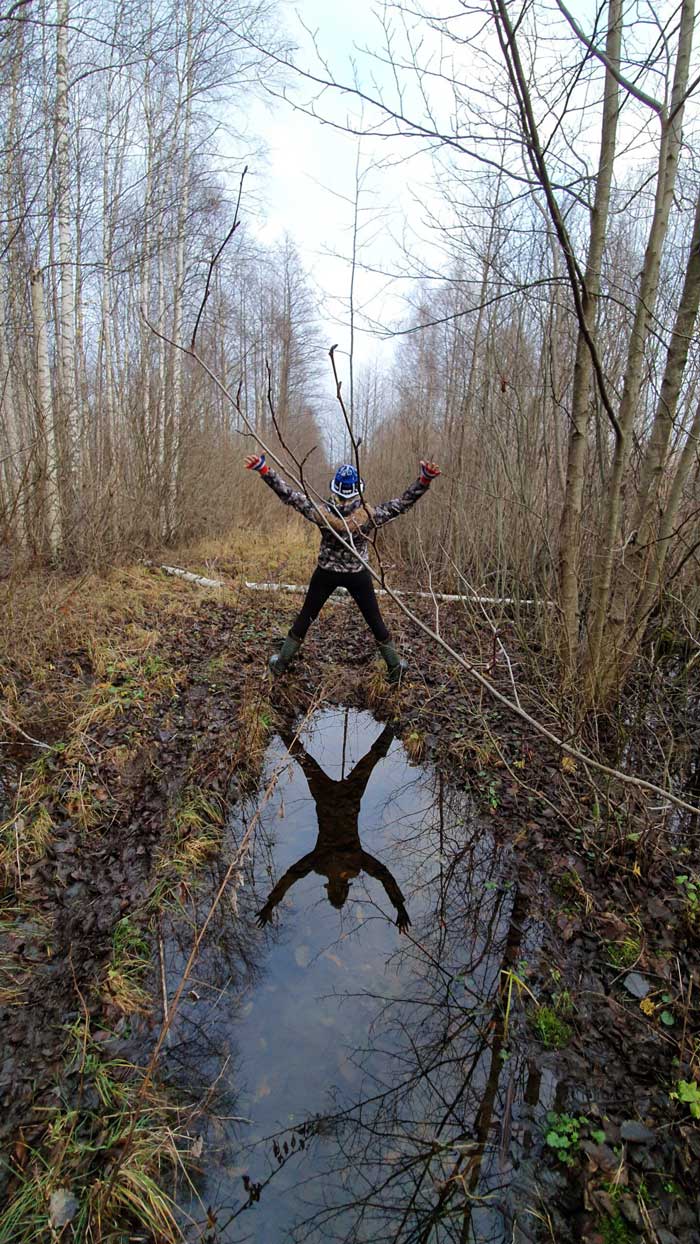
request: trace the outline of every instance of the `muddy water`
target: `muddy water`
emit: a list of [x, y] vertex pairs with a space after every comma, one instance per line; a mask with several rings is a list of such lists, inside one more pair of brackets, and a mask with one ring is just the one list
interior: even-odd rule
[[[195, 1100], [205, 1098], [196, 1196], [179, 1195], [192, 1221], [190, 1238], [275, 1244], [290, 1241], [511, 1241], [514, 1219], [529, 1213], [531, 1180], [541, 1141], [541, 1114], [554, 1104], [554, 1086], [504, 1028], [498, 990], [500, 973], [535, 955], [538, 936], [507, 850], [495, 840], [490, 819], [476, 814], [466, 794], [448, 788], [430, 767], [411, 764], [399, 740], [367, 713], [336, 709], [319, 712], [301, 736], [262, 815], [238, 900], [238, 914], [222, 909], [197, 965], [165, 1053], [164, 1071]], [[231, 820], [225, 850], [192, 906], [192, 925], [181, 924], [167, 939], [166, 978], [172, 995], [198, 923], [254, 808], [240, 805]], [[280, 762], [291, 734], [270, 745], [260, 790]]]

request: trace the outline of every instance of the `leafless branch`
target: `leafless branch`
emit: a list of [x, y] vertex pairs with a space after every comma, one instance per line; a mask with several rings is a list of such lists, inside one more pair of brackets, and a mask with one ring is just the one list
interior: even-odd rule
[[562, 251], [569, 276], [578, 322], [588, 348], [597, 382], [600, 399], [619, 443], [622, 439], [622, 432], [610, 398], [606, 379], [596, 345], [591, 334], [583, 306], [581, 293], [585, 286], [585, 279], [580, 267], [554, 192], [540, 139], [526, 78], [520, 57], [515, 31], [510, 20], [506, 0], [490, 0], [498, 37], [518, 106], [523, 133], [526, 140], [528, 156], [544, 193], [548, 208]]
[[239, 211], [244, 180], [248, 170], [247, 164], [241, 174], [233, 223], [228, 233], [210, 262], [206, 280], [204, 294], [196, 318], [189, 349], [195, 350], [197, 331], [209, 296], [211, 279], [217, 263], [230, 240], [240, 225]]

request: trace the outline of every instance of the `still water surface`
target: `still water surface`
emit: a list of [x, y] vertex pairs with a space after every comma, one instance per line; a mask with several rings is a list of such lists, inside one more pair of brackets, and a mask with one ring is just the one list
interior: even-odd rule
[[[207, 1101], [197, 1195], [188, 1206], [192, 1240], [281, 1242], [460, 1241], [466, 1244], [512, 1240], [513, 1222], [525, 1210], [542, 1112], [553, 1104], [554, 1084], [520, 1051], [505, 1044], [499, 988], [501, 973], [535, 952], [537, 936], [507, 850], [496, 842], [490, 819], [476, 815], [467, 795], [449, 787], [430, 765], [412, 765], [399, 740], [367, 712], [330, 708], [317, 713], [300, 737], [261, 816], [235, 913], [221, 909], [196, 968], [165, 1053], [165, 1071], [178, 1086]], [[170, 992], [174, 991], [197, 926], [256, 805], [238, 804], [229, 824], [224, 852], [193, 904], [192, 927], [181, 923], [168, 937], [166, 972]], [[262, 792], [294, 735], [285, 731], [270, 744], [260, 785]]]

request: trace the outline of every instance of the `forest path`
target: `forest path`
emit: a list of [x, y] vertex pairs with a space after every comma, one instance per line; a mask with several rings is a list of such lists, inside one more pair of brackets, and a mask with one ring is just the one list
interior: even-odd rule
[[[520, 971], [539, 1005], [556, 1014], [565, 997], [567, 1043], [526, 1023], [528, 993], [516, 984], [510, 992], [536, 1063], [568, 1087], [557, 1114], [600, 1121], [596, 1140], [584, 1130], [565, 1145], [567, 1123], [557, 1123], [541, 1173], [552, 1204], [577, 1218], [574, 1239], [649, 1238], [648, 1215], [662, 1244], [697, 1244], [699, 1220], [693, 1169], [700, 1156], [700, 1131], [689, 1110], [668, 1098], [675, 1085], [697, 1083], [700, 981], [698, 944], [689, 897], [674, 877], [694, 874], [698, 862], [640, 803], [600, 805], [581, 775], [476, 694], [388, 605], [387, 615], [412, 669], [398, 692], [384, 683], [362, 622], [347, 602], [329, 605], [288, 679], [272, 685], [264, 664], [272, 644], [289, 626], [297, 602], [233, 587], [214, 594], [139, 568], [111, 576], [107, 609], [76, 595], [71, 636], [58, 635], [29, 672], [18, 659], [3, 675], [14, 684], [7, 708], [28, 734], [52, 744], [41, 754], [23, 742], [14, 747], [4, 789], [2, 948], [0, 990], [4, 1044], [0, 1080], [6, 1161], [2, 1188], [12, 1205], [33, 1180], [37, 1213], [49, 1214], [50, 1192], [70, 1186], [79, 1203], [96, 1177], [95, 1130], [104, 1106], [104, 1065], [125, 1060], [120, 1076], [135, 1083], [152, 1037], [143, 1036], [130, 1073], [125, 1055], [133, 1030], [157, 1031], [161, 1009], [157, 968], [160, 922], [175, 903], [187, 908], [199, 868], [218, 851], [228, 810], [256, 787], [271, 733], [307, 709], [321, 687], [324, 703], [373, 710], [381, 720], [391, 720], [410, 757], [431, 761], [455, 789], [464, 790], [533, 894], [532, 916], [547, 928], [539, 961]], [[477, 660], [491, 648], [491, 633], [466, 620], [459, 606], [444, 606], [440, 623], [451, 642]], [[90, 1167], [65, 1140], [65, 1118], [91, 1138]], [[105, 1167], [114, 1161], [114, 1138], [102, 1137], [96, 1147]], [[14, 1219], [2, 1241], [29, 1239]], [[99, 628], [88, 631], [90, 608], [99, 613]], [[619, 1220], [617, 1236], [606, 1236], [603, 1224]], [[129, 1097], [130, 1120], [144, 1103]], [[506, 636], [518, 672], [515, 635]], [[556, 1162], [558, 1150], [573, 1157], [572, 1165]], [[498, 668], [494, 675], [507, 687], [509, 673]]]

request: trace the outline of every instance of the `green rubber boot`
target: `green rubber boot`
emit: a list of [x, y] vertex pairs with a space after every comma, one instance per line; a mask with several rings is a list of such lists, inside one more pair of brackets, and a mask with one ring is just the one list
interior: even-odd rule
[[400, 658], [392, 642], [388, 641], [378, 645], [379, 650], [387, 666], [387, 680], [391, 685], [399, 683], [403, 675], [408, 670], [408, 663]]
[[269, 668], [274, 675], [278, 676], [285, 673], [289, 665], [301, 646], [302, 641], [291, 634], [289, 634], [285, 639], [279, 652], [271, 655], [268, 661]]

